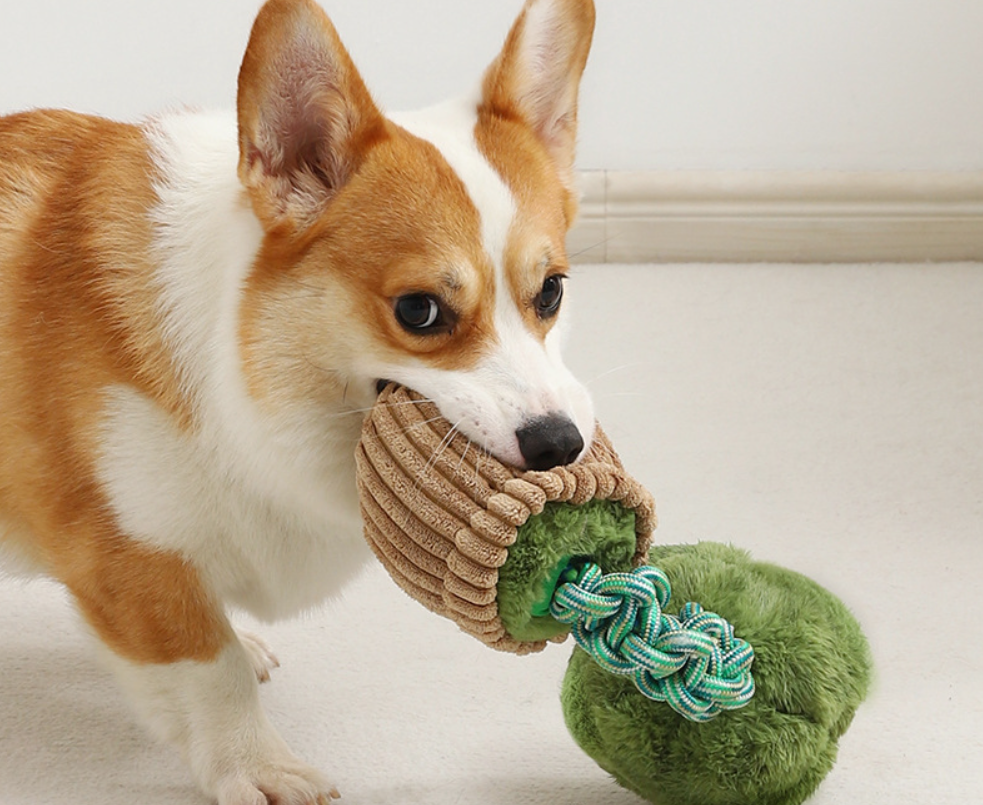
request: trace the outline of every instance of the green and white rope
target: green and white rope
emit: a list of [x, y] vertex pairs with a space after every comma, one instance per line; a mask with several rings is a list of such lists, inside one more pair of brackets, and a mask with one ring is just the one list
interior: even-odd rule
[[687, 603], [676, 617], [663, 612], [671, 597], [670, 581], [660, 569], [644, 565], [629, 573], [603, 573], [598, 565], [589, 562], [580, 568], [570, 567], [563, 574], [550, 602], [550, 614], [557, 620], [571, 625], [575, 641], [604, 669], [615, 674], [632, 676], [637, 687], [646, 697], [669, 704], [678, 713], [691, 721], [707, 721], [723, 710], [733, 710], [746, 705], [754, 694], [754, 681], [750, 669], [754, 656], [751, 645], [735, 636], [732, 624], [696, 603]]

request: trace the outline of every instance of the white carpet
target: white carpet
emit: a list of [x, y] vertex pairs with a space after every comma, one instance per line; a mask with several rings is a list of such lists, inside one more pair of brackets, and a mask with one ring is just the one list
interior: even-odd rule
[[[813, 800], [816, 805], [945, 805], [978, 801], [983, 784], [983, 402], [983, 265], [940, 266], [694, 266], [577, 268], [572, 284], [578, 303], [568, 359], [595, 391], [600, 416], [630, 469], [652, 489], [660, 508], [662, 542], [730, 541], [815, 578], [841, 596], [855, 611], [872, 641], [879, 672], [878, 685], [842, 742], [839, 763]], [[297, 753], [331, 773], [351, 805], [638, 805], [641, 801], [616, 786], [571, 742], [562, 723], [557, 694], [570, 646], [525, 659], [493, 653], [405, 598], [375, 566], [338, 601], [299, 621], [258, 629], [276, 649], [283, 666], [262, 690], [267, 709]], [[203, 805], [179, 759], [137, 727], [56, 586], [3, 580], [0, 586], [0, 802], [4, 805], [175, 805]]]

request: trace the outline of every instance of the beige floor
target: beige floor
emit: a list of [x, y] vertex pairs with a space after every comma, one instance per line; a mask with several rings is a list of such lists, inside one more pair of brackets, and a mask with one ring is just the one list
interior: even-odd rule
[[[840, 761], [813, 801], [817, 805], [953, 805], [980, 801], [983, 784], [983, 336], [983, 265], [917, 266], [611, 266], [578, 268], [571, 282], [577, 324], [569, 342], [569, 361], [594, 389], [600, 417], [634, 473], [650, 487], [659, 503], [661, 541], [728, 540], [818, 579], [850, 604], [870, 636], [879, 671], [878, 685], [841, 744]], [[299, 753], [333, 773], [351, 805], [637, 805], [639, 800], [616, 787], [572, 744], [562, 724], [556, 695], [569, 646], [526, 659], [493, 654], [407, 599], [374, 567], [338, 602], [299, 621], [263, 629], [284, 663], [263, 693], [269, 712]], [[0, 581], [0, 804], [105, 805], [201, 803], [177, 758], [145, 737], [132, 720], [56, 587]]]

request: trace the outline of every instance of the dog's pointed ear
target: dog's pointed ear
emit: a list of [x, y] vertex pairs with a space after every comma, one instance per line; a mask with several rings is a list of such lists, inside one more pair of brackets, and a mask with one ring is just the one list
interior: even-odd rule
[[385, 133], [385, 123], [326, 13], [311, 0], [269, 0], [258, 13], [240, 71], [238, 87], [239, 177], [249, 192], [258, 216], [267, 230], [285, 226], [301, 231], [312, 222], [356, 170], [363, 156]]
[[587, 60], [593, 34], [595, 14], [592, 0], [528, 0], [514, 24], [499, 55], [486, 72], [483, 83], [483, 107], [495, 115], [523, 121], [534, 131], [554, 160], [565, 183], [572, 187], [577, 121], [577, 109], [580, 80]]

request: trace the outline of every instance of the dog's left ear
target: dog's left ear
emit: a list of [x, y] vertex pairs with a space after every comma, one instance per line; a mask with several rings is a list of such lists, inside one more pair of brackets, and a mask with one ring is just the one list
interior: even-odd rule
[[313, 0], [269, 0], [258, 13], [240, 71], [238, 88], [239, 178], [248, 190], [256, 213], [266, 229], [304, 230], [353, 175], [370, 147], [386, 136], [385, 121], [326, 14]]
[[595, 17], [593, 0], [528, 0], [513, 26], [499, 55], [486, 72], [483, 83], [483, 107], [495, 115], [525, 122], [535, 133], [555, 161], [564, 182], [572, 188], [579, 85], [591, 45]]

